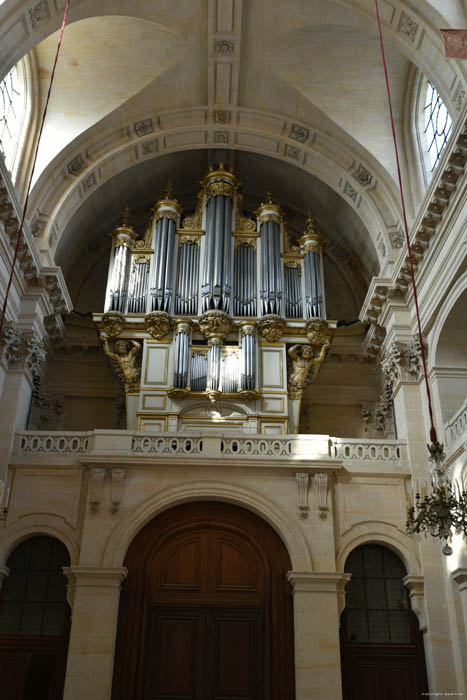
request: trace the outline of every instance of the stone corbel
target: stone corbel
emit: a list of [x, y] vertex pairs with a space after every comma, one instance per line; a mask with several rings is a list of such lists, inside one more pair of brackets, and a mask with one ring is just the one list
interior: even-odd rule
[[120, 508], [121, 503], [125, 477], [125, 469], [120, 468], [116, 468], [111, 470], [111, 504], [112, 502], [111, 510], [112, 514], [118, 513]]
[[320, 519], [327, 519], [327, 513], [329, 509], [327, 505], [327, 497], [328, 473], [316, 473], [313, 478], [313, 487], [315, 495], [316, 502], [318, 507], [319, 515]]
[[309, 510], [308, 499], [309, 473], [296, 473], [297, 489], [297, 503], [299, 515], [300, 519], [307, 519]]
[[424, 580], [423, 576], [408, 575], [403, 578], [403, 584], [408, 588], [412, 609], [418, 618], [419, 628], [423, 633], [427, 631], [426, 611], [424, 593]]
[[102, 496], [106, 470], [105, 468], [97, 467], [90, 470], [90, 511], [95, 514], [99, 512]]

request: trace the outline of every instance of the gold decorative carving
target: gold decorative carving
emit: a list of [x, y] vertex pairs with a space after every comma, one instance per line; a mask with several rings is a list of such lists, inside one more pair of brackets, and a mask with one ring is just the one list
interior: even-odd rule
[[160, 219], [164, 218], [172, 220], [177, 222], [179, 217], [179, 213], [165, 207], [163, 208], [159, 208], [159, 202], [157, 208], [154, 215], [154, 221], [156, 222]]
[[217, 170], [211, 165], [207, 175], [201, 183], [207, 198], [209, 200], [211, 196], [222, 195], [233, 198], [240, 185], [240, 184], [234, 174], [231, 167], [227, 170], [224, 167], [223, 163], [221, 161]]
[[109, 337], [115, 337], [119, 335], [122, 331], [125, 325], [125, 316], [121, 312], [117, 311], [109, 311], [103, 315], [102, 319], [100, 323], [100, 329], [104, 331]]
[[254, 248], [255, 252], [257, 249], [257, 240], [260, 235], [256, 233], [254, 234], [246, 232], [240, 232], [236, 231], [233, 233], [234, 241], [234, 249], [236, 250], [242, 245], [249, 245]]
[[156, 221], [161, 218], [165, 218], [177, 221], [181, 213], [182, 209], [174, 196], [175, 192], [174, 188], [170, 180], [169, 180], [165, 189], [163, 197], [159, 199], [151, 210], [154, 214], [154, 220]]
[[259, 322], [259, 328], [261, 336], [270, 342], [276, 342], [280, 339], [285, 328], [286, 324], [283, 318], [274, 314], [270, 314], [263, 317]]
[[155, 339], [160, 340], [171, 330], [172, 324], [170, 316], [165, 311], [153, 311], [145, 316], [145, 326], [148, 333]]
[[325, 241], [317, 230], [316, 227], [316, 220], [312, 215], [310, 211], [306, 220], [306, 229], [304, 235], [298, 240], [303, 247], [304, 253], [313, 252], [323, 252], [325, 245]]
[[202, 229], [203, 200], [203, 192], [202, 190], [197, 194], [198, 200], [196, 209], [193, 215], [188, 217], [185, 217], [182, 222], [181, 228], [190, 230], [201, 231]]
[[176, 388], [172, 386], [168, 389], [167, 394], [170, 398], [179, 401], [187, 398], [190, 394], [190, 390], [186, 388]]
[[241, 202], [243, 198], [241, 194], [237, 194], [237, 201], [236, 220], [235, 224], [236, 232], [240, 233], [251, 232], [256, 232], [256, 221], [245, 216], [244, 215], [241, 209]]
[[289, 356], [292, 360], [292, 366], [288, 382], [288, 394], [291, 399], [301, 399], [303, 390], [313, 379], [314, 373], [311, 369], [316, 365], [322, 363], [331, 343], [326, 336], [320, 348], [315, 345], [294, 345], [288, 352]]
[[266, 194], [266, 201], [262, 202], [256, 213], [256, 215], [260, 225], [271, 221], [280, 225], [284, 217], [284, 213], [279, 205], [275, 204], [273, 201], [273, 194], [270, 188], [269, 188]]
[[243, 401], [247, 403], [257, 400], [260, 398], [260, 392], [257, 390], [239, 390], [237, 396]]
[[136, 240], [139, 237], [130, 224], [129, 211], [127, 205], [121, 213], [121, 224], [113, 230], [109, 235], [112, 241], [112, 246], [115, 247], [124, 246], [130, 248], [131, 246], [131, 242]]
[[206, 339], [211, 340], [218, 339], [222, 341], [232, 328], [232, 320], [229, 315], [222, 311], [218, 310], [212, 310], [204, 313], [199, 320], [199, 328]]
[[306, 327], [306, 334], [311, 344], [315, 347], [321, 347], [327, 338], [329, 343], [333, 335], [333, 331], [328, 326], [327, 322], [319, 318], [313, 318], [308, 320]]
[[243, 321], [239, 324], [240, 330], [240, 332], [242, 337], [248, 335], [255, 335], [258, 323], [254, 321]]
[[200, 247], [201, 243], [201, 238], [204, 234], [204, 231], [191, 231], [190, 233], [186, 233], [183, 229], [178, 229], [177, 233], [179, 237], [178, 240], [178, 247], [180, 247], [185, 243], [193, 243]]
[[111, 351], [107, 339], [104, 339], [103, 344], [105, 353], [112, 362], [119, 378], [123, 381], [126, 393], [139, 392], [140, 369], [137, 365], [137, 357], [142, 345], [136, 341], [118, 340], [114, 343], [115, 352]]

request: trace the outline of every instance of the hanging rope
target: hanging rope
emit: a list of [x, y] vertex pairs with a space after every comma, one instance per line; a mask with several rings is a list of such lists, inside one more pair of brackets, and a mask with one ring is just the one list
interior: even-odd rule
[[407, 219], [404, 194], [403, 189], [397, 141], [394, 123], [392, 104], [386, 60], [384, 46], [380, 16], [379, 11], [378, 0], [375, 0], [376, 14], [378, 26], [382, 59], [385, 77], [386, 87], [389, 109], [392, 133], [396, 158], [397, 170], [402, 207], [405, 236], [410, 268], [416, 312], [418, 331], [426, 390], [427, 396], [430, 421], [430, 438], [431, 442], [437, 442], [437, 437], [436, 430], [434, 424], [431, 395], [428, 378], [425, 352], [422, 333], [417, 290], [415, 276]]
[[13, 278], [24, 227], [24, 223], [28, 208], [30, 194], [38, 153], [52, 89], [56, 67], [61, 45], [69, 7], [72, 0], [67, 0], [54, 62], [49, 85], [47, 97], [44, 109], [39, 133], [34, 154], [33, 162], [26, 193], [26, 197], [20, 225], [18, 232], [10, 274], [3, 305], [0, 323], [0, 338], [2, 333], [3, 325], [7, 307], [8, 299]]

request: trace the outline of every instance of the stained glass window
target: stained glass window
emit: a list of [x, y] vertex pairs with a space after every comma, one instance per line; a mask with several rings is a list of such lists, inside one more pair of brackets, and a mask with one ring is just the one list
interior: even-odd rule
[[399, 558], [387, 548], [376, 545], [365, 545], [354, 550], [347, 559], [345, 571], [353, 575], [346, 589], [347, 640], [352, 643], [369, 644], [373, 643], [390, 644], [410, 643], [409, 607], [407, 591], [401, 579], [407, 574]]
[[441, 153], [449, 138], [452, 128], [452, 120], [449, 115], [447, 109], [438, 92], [431, 82], [427, 81], [426, 86], [425, 102], [423, 110], [424, 112], [424, 131], [430, 171], [432, 172], [438, 163]]
[[20, 544], [12, 553], [6, 563], [11, 573], [5, 578], [0, 596], [0, 634], [15, 635], [43, 635], [58, 636], [63, 635], [67, 609], [66, 594], [66, 580], [61, 567], [69, 565], [68, 551], [62, 543], [53, 538], [40, 536], [31, 538]]

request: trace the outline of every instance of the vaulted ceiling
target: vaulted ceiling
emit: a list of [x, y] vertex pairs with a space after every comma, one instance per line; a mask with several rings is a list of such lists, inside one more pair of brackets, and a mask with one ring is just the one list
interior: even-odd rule
[[[395, 166], [373, 0], [181, 0], [173, 1], [74, 0], [71, 6], [38, 163], [31, 203], [38, 219], [39, 245], [46, 255], [62, 264], [72, 279], [76, 263], [115, 218], [126, 199], [137, 217], [158, 194], [166, 175], [176, 182], [187, 206], [196, 191], [196, 179], [206, 164], [221, 156], [237, 163], [240, 177], [249, 183], [253, 203], [272, 181], [282, 203], [298, 221], [311, 206], [322, 226], [353, 260], [357, 282], [363, 289], [373, 273], [387, 274], [400, 251], [393, 247], [390, 233], [400, 227], [400, 207], [395, 178]], [[404, 176], [411, 177], [408, 138], [414, 74], [421, 70], [432, 80], [455, 117], [458, 96], [467, 83], [463, 64], [444, 59], [439, 28], [466, 25], [466, 12], [462, 0], [417, 0], [403, 4], [395, 0], [379, 0]], [[41, 0], [34, 5], [20, 0], [7, 0], [0, 7], [1, 52], [0, 69], [3, 73], [28, 51], [36, 67], [40, 107], [44, 104], [65, 0]], [[419, 203], [409, 197], [409, 209], [413, 216]]]

